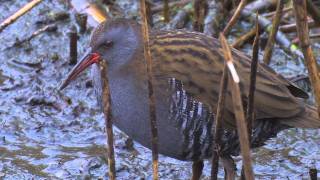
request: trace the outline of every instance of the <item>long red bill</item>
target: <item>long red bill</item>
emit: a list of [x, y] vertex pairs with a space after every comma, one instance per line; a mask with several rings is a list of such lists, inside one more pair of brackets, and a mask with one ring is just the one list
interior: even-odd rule
[[93, 53], [90, 51], [83, 56], [83, 57], [74, 67], [68, 75], [66, 79], [62, 82], [58, 89], [61, 90], [65, 88], [70, 82], [77, 78], [78, 75], [88, 67], [93, 64], [96, 63], [97, 63], [101, 60], [101, 56], [97, 53]]

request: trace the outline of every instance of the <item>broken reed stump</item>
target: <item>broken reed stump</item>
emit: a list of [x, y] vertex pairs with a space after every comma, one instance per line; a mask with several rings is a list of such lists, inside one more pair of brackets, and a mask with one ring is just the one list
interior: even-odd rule
[[229, 34], [230, 31], [234, 25], [238, 20], [240, 18], [241, 12], [245, 6], [247, 2], [247, 0], [241, 0], [241, 1], [238, 6], [235, 12], [230, 20], [226, 26], [223, 31], [224, 36], [225, 35]]
[[318, 7], [311, 1], [313, 0], [306, 0], [307, 12], [308, 13], [310, 14], [312, 18], [319, 27], [320, 24], [320, 11]]
[[87, 18], [88, 18], [87, 14], [83, 13], [76, 13], [75, 16], [76, 21], [80, 28], [80, 33], [84, 33], [86, 31], [87, 27]]
[[264, 52], [263, 61], [266, 64], [270, 64], [271, 59], [274, 45], [276, 37], [280, 23], [282, 15], [282, 11], [284, 6], [285, 0], [278, 0], [277, 4], [276, 13], [273, 20], [272, 24], [272, 28], [270, 32], [266, 47]]
[[103, 111], [105, 119], [105, 123], [107, 136], [107, 145], [108, 143], [107, 150], [107, 156], [109, 171], [108, 170], [109, 177], [111, 180], [115, 180], [116, 178], [115, 162], [114, 149], [114, 142], [112, 125], [113, 123], [111, 105], [111, 99], [108, 78], [108, 77], [104, 75], [107, 74], [107, 62], [105, 61], [100, 61], [100, 66], [101, 72], [100, 77], [101, 75], [102, 93], [102, 99]]
[[240, 143], [240, 148], [244, 166], [244, 173], [247, 180], [253, 180], [254, 178], [252, 167], [250, 148], [250, 144], [248, 134], [247, 124], [246, 123], [245, 116], [241, 94], [239, 83], [240, 83], [240, 79], [233, 63], [233, 59], [230, 48], [224, 35], [221, 33], [219, 37], [223, 51], [224, 57], [233, 81], [231, 90], [232, 96], [233, 107], [236, 119], [237, 129], [239, 139]]
[[318, 179], [317, 176], [317, 169], [315, 168], [310, 168], [309, 171], [310, 180], [317, 180]]
[[164, 0], [163, 3], [163, 12], [164, 20], [167, 24], [170, 20], [170, 18], [169, 14], [170, 16], [169, 11], [169, 0]]
[[228, 83], [228, 69], [226, 63], [224, 63], [223, 75], [220, 81], [219, 97], [218, 100], [216, 115], [212, 120], [216, 120], [213, 123], [212, 130], [211, 130], [213, 135], [214, 135], [212, 150], [212, 157], [211, 176], [211, 180], [216, 180], [218, 179], [217, 175], [218, 175], [219, 162], [219, 158], [220, 142], [223, 131], [221, 124], [223, 116], [224, 109], [225, 103], [225, 98], [227, 93]]
[[193, 30], [200, 32], [203, 32], [204, 28], [204, 20], [208, 10], [208, 7], [207, 0], [194, 0], [194, 15]]
[[144, 58], [146, 63], [147, 69], [148, 84], [149, 108], [150, 122], [152, 139], [151, 139], [153, 166], [153, 180], [157, 180], [159, 179], [158, 174], [158, 132], [156, 119], [155, 98], [153, 91], [153, 82], [154, 82], [152, 74], [152, 65], [151, 54], [149, 44], [149, 34], [147, 18], [146, 13], [146, 7], [145, 0], [140, 0], [140, 10], [142, 21], [141, 29], [142, 29], [144, 48]]
[[305, 60], [313, 89], [313, 90], [317, 104], [319, 117], [320, 115], [320, 79], [318, 73], [318, 65], [313, 53], [310, 43], [309, 35], [309, 31], [307, 19], [306, 5], [306, 1], [304, 0], [293, 0], [294, 13], [295, 15], [297, 27], [297, 32], [299, 39], [299, 44], [302, 50]]
[[69, 48], [70, 58], [69, 64], [71, 65], [75, 65], [77, 62], [77, 44], [78, 36], [76, 27], [74, 25], [72, 26], [71, 26], [69, 34], [70, 42]]
[[31, 1], [25, 5], [12, 15], [3, 21], [0, 25], [0, 33], [8, 26], [13, 23], [20, 17], [22, 16], [36, 6], [41, 2], [44, 0], [33, 0]]

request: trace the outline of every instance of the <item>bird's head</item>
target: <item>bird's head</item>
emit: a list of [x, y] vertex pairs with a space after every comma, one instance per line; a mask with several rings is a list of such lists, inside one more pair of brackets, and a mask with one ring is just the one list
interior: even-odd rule
[[71, 71], [59, 88], [60, 90], [64, 88], [72, 81], [77, 78], [77, 76], [91, 65], [95, 63], [98, 63], [103, 60], [107, 61], [109, 69], [113, 69], [118, 68], [128, 63], [128, 61], [132, 60], [137, 48], [141, 47], [141, 36], [140, 27], [138, 23], [132, 20], [122, 19], [117, 19], [101, 23], [94, 31], [91, 38], [90, 46], [85, 54], [78, 62]]

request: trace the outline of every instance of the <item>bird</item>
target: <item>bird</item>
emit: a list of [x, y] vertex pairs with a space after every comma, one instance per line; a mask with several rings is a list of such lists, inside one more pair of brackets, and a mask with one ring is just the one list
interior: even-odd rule
[[[184, 30], [161, 30], [151, 29], [149, 33], [150, 39], [149, 43], [152, 60], [152, 71], [158, 134], [158, 143], [159, 153], [180, 160], [198, 162], [212, 157], [214, 135], [211, 130], [214, 124], [219, 92], [219, 88], [224, 66], [224, 59], [219, 40], [201, 33]], [[147, 148], [151, 148], [151, 131], [149, 117], [149, 106], [147, 68], [144, 58], [143, 37], [140, 24], [134, 20], [120, 18], [106, 21], [102, 23], [93, 31], [88, 51], [59, 86], [62, 90], [71, 82], [76, 79], [79, 74], [93, 64], [93, 80], [94, 88], [97, 94], [98, 102], [102, 102], [102, 90], [99, 62], [106, 61], [108, 65], [108, 73], [101, 76], [108, 76], [110, 90], [112, 113], [114, 124], [127, 135]], [[309, 95], [264, 63], [259, 63], [257, 71], [254, 108], [255, 119], [252, 125], [251, 148], [256, 148], [264, 145], [265, 141], [275, 136], [282, 130], [290, 128], [320, 128], [320, 121], [316, 108], [305, 103], [304, 99]], [[231, 94], [231, 86], [228, 86], [222, 122], [223, 130], [219, 152], [221, 157], [228, 158], [239, 155], [240, 149], [236, 127], [236, 123]], [[234, 64], [240, 78], [241, 97], [244, 105], [247, 103], [249, 90], [251, 58], [242, 52], [232, 48], [232, 55], [234, 59]]]

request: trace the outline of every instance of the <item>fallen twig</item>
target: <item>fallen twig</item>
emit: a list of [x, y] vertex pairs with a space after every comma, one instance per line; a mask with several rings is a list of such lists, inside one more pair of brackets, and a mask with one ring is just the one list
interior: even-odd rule
[[[273, 11], [273, 12], [263, 14], [263, 16], [267, 18], [272, 17], [276, 14], [277, 11]], [[282, 11], [283, 14], [288, 12], [292, 10], [294, 8], [292, 7], [286, 7], [288, 8], [284, 8]]]
[[21, 40], [18, 40], [11, 46], [7, 48], [10, 48], [14, 46], [20, 46], [22, 44], [31, 40], [37, 36], [43, 33], [44, 32], [49, 32], [56, 31], [57, 29], [57, 24], [49, 24], [51, 25], [47, 25], [37, 30], [31, 34], [32, 35], [26, 38]]
[[0, 33], [9, 25], [16, 21], [16, 20], [27, 12], [29, 11], [41, 2], [43, 1], [41, 0], [33, 0], [27, 4], [20, 9], [12, 15], [3, 21], [0, 25]]
[[240, 37], [231, 45], [232, 47], [237, 49], [244, 45], [244, 44], [252, 38], [253, 38], [256, 32], [254, 31], [256, 31], [254, 27], [252, 30], [251, 28], [251, 30]]
[[[285, 33], [296, 32], [296, 25], [297, 27], [296, 23], [291, 23], [293, 24], [288, 24], [280, 26], [279, 29], [281, 31]], [[308, 24], [309, 28], [317, 27], [316, 26], [316, 25], [314, 21], [315, 20], [309, 19], [308, 20]]]
[[140, 0], [140, 11], [142, 19], [142, 28], [144, 47], [144, 57], [146, 62], [147, 68], [148, 86], [149, 104], [150, 122], [152, 139], [151, 140], [152, 149], [153, 169], [153, 178], [154, 180], [158, 180], [158, 133], [156, 119], [155, 99], [153, 91], [153, 82], [154, 82], [152, 74], [152, 65], [151, 54], [149, 46], [149, 33], [147, 21], [146, 10], [145, 0]]
[[[298, 46], [293, 43], [287, 38], [285, 34], [284, 34], [280, 31], [279, 30], [276, 34], [276, 40], [279, 44], [285, 51], [302, 59], [303, 58], [303, 54], [302, 53], [299, 49]], [[271, 30], [272, 24], [267, 18], [260, 16], [259, 15], [258, 21], [261, 29], [263, 29], [267, 31], [268, 32]], [[255, 14], [251, 12], [259, 10], [258, 8], [256, 9], [248, 8], [246, 7], [251, 7], [249, 3], [242, 11], [242, 16], [244, 17], [248, 17], [252, 19], [256, 18], [255, 17]]]
[[312, 49], [310, 45], [309, 32], [307, 20], [306, 1], [304, 0], [293, 0], [294, 11], [296, 19], [297, 29], [298, 36], [300, 40], [299, 43], [303, 53], [307, 67], [313, 89], [317, 104], [318, 110], [319, 116], [320, 114], [320, 79], [318, 73], [318, 65], [314, 57]]

